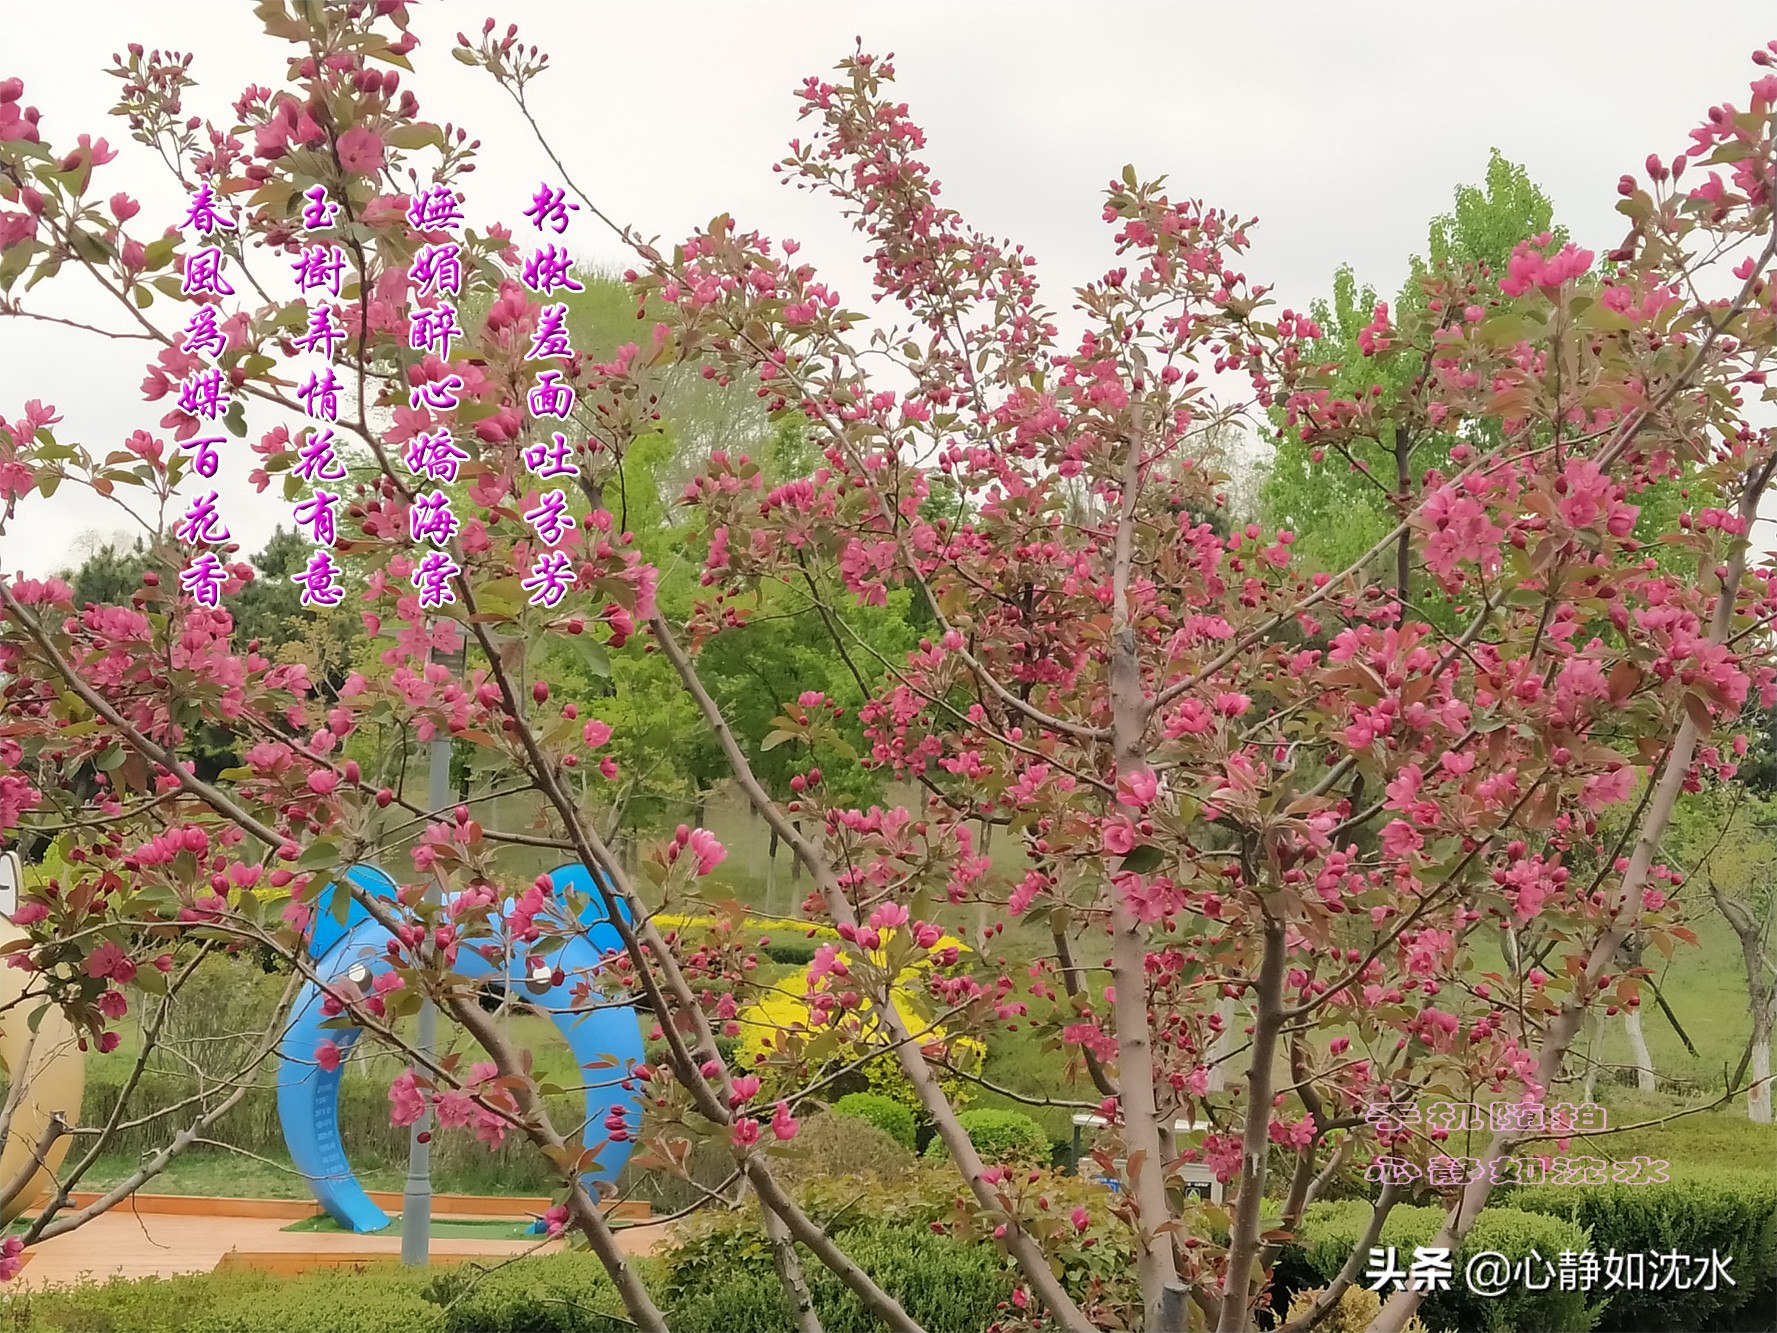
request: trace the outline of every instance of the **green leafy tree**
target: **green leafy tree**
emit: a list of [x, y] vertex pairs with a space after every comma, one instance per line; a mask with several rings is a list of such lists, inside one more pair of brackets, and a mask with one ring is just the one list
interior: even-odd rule
[[128, 551], [108, 541], [91, 552], [77, 569], [62, 571], [61, 576], [73, 586], [75, 604], [81, 606], [88, 604], [104, 606], [126, 603], [131, 593], [141, 586], [141, 575], [148, 566], [145, 549], [139, 537]]
[[291, 578], [306, 565], [315, 548], [301, 533], [279, 527], [252, 560], [257, 577], [233, 599], [234, 639], [238, 647], [257, 642], [260, 652], [274, 660], [306, 663], [320, 686], [336, 693], [359, 658], [363, 635], [362, 622], [351, 594], [333, 608], [303, 607], [299, 589]]
[[[884, 663], [902, 660], [931, 617], [909, 589], [894, 590], [883, 607], [857, 606], [849, 595], [836, 595], [812, 573], [801, 587], [767, 582], [731, 606], [741, 626], [709, 641], [700, 665], [757, 775], [780, 799], [792, 796], [791, 779], [817, 769], [825, 790], [863, 804], [882, 799], [882, 783], [836, 735], [816, 744], [773, 742], [783, 707], [812, 691], [850, 717], [882, 679]], [[755, 383], [684, 373], [671, 374], [646, 403], [656, 429], [625, 442], [608, 475], [603, 498], [619, 529], [632, 534], [635, 548], [660, 571], [658, 603], [683, 618], [707, 592], [700, 582], [706, 535], [676, 503], [687, 479], [702, 470], [714, 450], [753, 457], [769, 486], [809, 475], [823, 460], [803, 429], [788, 420], [773, 426], [759, 405]], [[612, 815], [619, 824], [650, 831], [695, 818], [712, 788], [730, 776], [730, 768], [669, 663], [638, 641], [603, 654], [587, 638], [564, 663], [560, 688], [612, 728], [611, 753], [625, 777], [618, 785]], [[584, 292], [566, 294], [573, 346], [590, 360], [605, 361], [651, 331], [636, 321], [634, 299], [616, 278], [596, 271], [580, 274]], [[935, 488], [925, 507], [936, 514], [957, 500]]]
[[[1297, 533], [1297, 554], [1312, 566], [1331, 569], [1348, 567], [1396, 524], [1400, 506], [1391, 496], [1417, 494], [1417, 481], [1426, 468], [1446, 466], [1455, 436], [1432, 433], [1408, 441], [1392, 435], [1354, 447], [1347, 456], [1323, 455], [1287, 427], [1275, 433], [1275, 455], [1260, 497], [1267, 516]], [[1394, 325], [1426, 309], [1425, 282], [1437, 270], [1467, 271], [1471, 293], [1482, 303], [1498, 294], [1492, 275], [1503, 270], [1517, 242], [1548, 230], [1561, 240], [1565, 234], [1553, 225], [1551, 201], [1521, 168], [1494, 149], [1482, 185], [1458, 187], [1452, 210], [1433, 219], [1429, 228], [1429, 257], [1411, 256], [1409, 277], [1389, 309]], [[1379, 293], [1345, 264], [1334, 275], [1332, 298], [1315, 301], [1310, 312], [1323, 334], [1311, 347], [1312, 358], [1341, 367], [1334, 379], [1334, 396], [1355, 398], [1370, 392], [1392, 402], [1412, 392], [1425, 367], [1408, 358], [1378, 358], [1364, 354], [1364, 329], [1373, 322], [1380, 303]]]
[[1739, 949], [1751, 1020], [1749, 1041], [1739, 1069], [1731, 1072], [1734, 1086], [1747, 1085], [1747, 1112], [1756, 1124], [1773, 1122], [1772, 1041], [1777, 1025], [1777, 800], [1737, 773], [1735, 781], [1711, 785], [1681, 801], [1663, 850], [1702, 893], [1734, 932]]
[[1492, 149], [1482, 186], [1465, 185], [1456, 188], [1453, 211], [1434, 218], [1429, 231], [1429, 266], [1417, 256], [1412, 259], [1413, 276], [1418, 279], [1437, 266], [1474, 264], [1497, 270], [1504, 268], [1515, 246], [1526, 237], [1548, 231], [1557, 240], [1566, 240], [1566, 230], [1554, 224], [1552, 203], [1521, 165], [1510, 162], [1496, 148]]

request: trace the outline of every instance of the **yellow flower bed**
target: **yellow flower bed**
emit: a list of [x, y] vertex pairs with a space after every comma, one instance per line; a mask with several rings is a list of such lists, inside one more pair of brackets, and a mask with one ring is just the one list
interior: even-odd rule
[[[812, 1027], [807, 999], [808, 971], [787, 977], [736, 1016], [742, 1028], [736, 1057], [741, 1068], [750, 1069], [764, 1062], [777, 1052], [776, 1034], [788, 1031], [818, 1031]], [[924, 1046], [946, 1046], [952, 1063], [972, 1067], [985, 1055], [985, 1044], [978, 1038], [963, 1036], [952, 1039], [943, 1025], [928, 1020], [915, 1005], [914, 986], [932, 965], [929, 957], [905, 966], [897, 976], [890, 997], [902, 1025]], [[849, 1061], [864, 1055], [872, 1045], [887, 1045], [886, 1036], [878, 1033], [870, 999], [863, 996], [847, 1016], [857, 1021], [859, 1032], [839, 1058]], [[967, 952], [969, 947], [952, 936], [942, 936], [935, 949], [951, 947]], [[882, 949], [870, 951], [870, 960], [880, 967], [884, 962]], [[835, 957], [848, 964], [854, 960], [843, 949]], [[877, 1057], [893, 1067], [893, 1055]]]

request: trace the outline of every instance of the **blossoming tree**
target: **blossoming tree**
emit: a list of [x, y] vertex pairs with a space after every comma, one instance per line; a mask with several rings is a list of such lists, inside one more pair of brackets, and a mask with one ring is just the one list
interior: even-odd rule
[[[184, 112], [188, 60], [135, 49], [117, 64], [132, 134], [239, 216], [220, 253], [248, 283], [209, 351], [192, 349], [194, 242], [130, 231], [134, 201], [94, 202], [104, 140], [55, 149], [15, 79], [0, 86], [0, 284], [19, 294], [80, 272], [115, 296], [121, 331], [156, 345], [144, 396], [178, 395], [160, 427], [103, 452], [63, 440], [54, 411], [31, 402], [0, 439], [6, 516], [68, 484], [147, 498], [161, 566], [122, 607], [77, 606], [56, 580], [1, 582], [0, 832], [55, 824], [69, 873], [20, 909], [48, 995], [104, 1043], [146, 955], [252, 939], [304, 966], [302, 930], [345, 901], [322, 891], [417, 819], [425, 831], [399, 899], [361, 898], [394, 935], [392, 983], [336, 993], [338, 1008], [414, 1060], [394, 1103], [523, 1135], [562, 1169], [561, 1224], [597, 1252], [639, 1327], [666, 1323], [577, 1173], [602, 1136], [638, 1136], [670, 1163], [696, 1138], [724, 1140], [762, 1211], [798, 1326], [817, 1328], [803, 1266], [827, 1265], [892, 1329], [918, 1327], [779, 1182], [772, 1166], [836, 1041], [866, 1000], [875, 1053], [892, 1052], [949, 1151], [962, 1200], [1020, 1273], [1022, 1317], [1060, 1328], [1253, 1328], [1279, 1241], [1345, 1166], [1374, 1157], [1371, 1226], [1303, 1328], [1347, 1287], [1411, 1176], [1448, 1205], [1439, 1245], [1460, 1243], [1528, 1141], [1581, 1139], [1590, 1125], [1563, 1102], [1564, 1062], [1587, 1013], [1638, 1005], [1638, 979], [1613, 963], [1628, 936], [1665, 948], [1677, 932], [1660, 845], [1678, 793], [1733, 771], [1739, 709], [1774, 697], [1771, 572], [1747, 542], [1777, 451], [1756, 413], [1773, 349], [1773, 76], [1708, 114], [1682, 153], [1621, 181], [1626, 240], [1607, 255], [1526, 237], [1503, 274], [1444, 265], [1401, 325], [1379, 308], [1360, 345], [1377, 387], [1310, 354], [1320, 331], [1241, 272], [1251, 223], [1124, 170], [1102, 203], [1116, 266], [1076, 291], [1065, 340], [1023, 249], [980, 233], [943, 203], [889, 62], [859, 52], [798, 94], [810, 131], [780, 166], [788, 181], [831, 197], [866, 242], [883, 319], [867, 321], [796, 254], [725, 217], [665, 248], [620, 227], [643, 336], [604, 364], [550, 346], [545, 277], [504, 228], [462, 234], [454, 302], [434, 282], [442, 232], [418, 201], [455, 195], [475, 155], [466, 132], [423, 120], [398, 75], [418, 45], [396, 0], [305, 7], [265, 0], [256, 12], [294, 50], [280, 88], [248, 87], [225, 127]], [[669, 659], [751, 804], [808, 872], [807, 914], [836, 928], [763, 1060], [784, 1100], [759, 1106], [762, 1069], [728, 1065], [717, 1046], [750, 982], [735, 932], [667, 935], [649, 910], [691, 896], [723, 852], [707, 831], [684, 829], [630, 875], [596, 819], [608, 732], [551, 689], [556, 654], [635, 638]], [[253, 573], [189, 514], [210, 398], [187, 389], [212, 361], [236, 406], [313, 413], [319, 383], [285, 364], [320, 323], [341, 330], [327, 370], [344, 403], [326, 427], [346, 479], [310, 591], [357, 598], [383, 659], [331, 695], [296, 668], [231, 648], [226, 597]], [[459, 951], [517, 942], [547, 960], [576, 917], [505, 866], [511, 846], [554, 848], [594, 869], [624, 945], [585, 990], [628, 989], [656, 1016], [662, 1060], [613, 1073], [646, 1090], [643, 1124], [554, 1125], [527, 1062], [452, 970]], [[822, 451], [810, 475], [768, 488], [754, 459], [716, 449], [681, 498], [700, 517], [704, 597], [686, 621], [655, 605], [656, 574], [609, 511], [629, 443], [651, 429], [660, 381], [685, 369], [756, 391]], [[847, 741], [921, 794], [910, 808], [846, 809], [808, 768], [774, 801], [698, 673], [699, 647], [741, 624], [767, 585], [828, 625], [870, 702], [844, 718], [816, 691], [785, 702], [770, 747]], [[1109, 1126], [1099, 1165], [1121, 1188], [1065, 1219], [1050, 1212], [1043, 1179], [984, 1164], [953, 1113], [936, 1026], [987, 1043], [1016, 1023], [1068, 1052], [1076, 1106]], [[1294, 534], [1234, 523], [1194, 441], [1246, 412], [1274, 413], [1332, 464], [1381, 447], [1394, 529], [1346, 571], [1307, 574], [1290, 558]], [[511, 831], [406, 799], [370, 723], [463, 740], [546, 810], [542, 827]], [[934, 629], [905, 659], [873, 656], [839, 611], [911, 587]], [[539, 136], [525, 94], [548, 58], [490, 23], [452, 53], [496, 80]], [[254, 443], [256, 482], [296, 499], [322, 466], [315, 436], [277, 425]], [[397, 1022], [432, 996], [486, 1053], [468, 1071], [405, 1046]], [[323, 215], [345, 259], [336, 292], [272, 293]], [[1477, 946], [1533, 921], [1559, 942], [1527, 975], [1488, 973]], [[1691, 505], [1654, 552], [1634, 535], [1638, 495], [1676, 485]], [[206, 781], [184, 753], [203, 721], [242, 739], [241, 766]], [[944, 941], [983, 905], [1032, 948], [961, 951]], [[1471, 1102], [1499, 1102], [1474, 1157], [1444, 1155]], [[987, 822], [1022, 853], [1015, 874], [998, 872], [971, 832]], [[1188, 1163], [1205, 1159], [1229, 1185], [1225, 1207], [1184, 1188]], [[622, 210], [582, 191], [550, 150], [582, 221]], [[1092, 1267], [1091, 1242], [1115, 1234], [1133, 1271]], [[1399, 1330], [1419, 1297], [1399, 1293], [1375, 1327]], [[918, 1013], [889, 997], [909, 972], [923, 979]], [[1439, 1097], [1454, 1119], [1399, 1109]]]

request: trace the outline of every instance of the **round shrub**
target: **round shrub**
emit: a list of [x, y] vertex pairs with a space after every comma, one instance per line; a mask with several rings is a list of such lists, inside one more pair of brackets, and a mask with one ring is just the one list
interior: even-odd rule
[[813, 961], [816, 951], [820, 946], [819, 941], [801, 938], [774, 939], [762, 948], [767, 957], [776, 963], [806, 968]]
[[842, 1097], [831, 1107], [836, 1114], [863, 1120], [881, 1130], [911, 1152], [916, 1146], [916, 1126], [912, 1110], [882, 1094], [867, 1092], [854, 1092]]
[[[1047, 1165], [1051, 1156], [1048, 1135], [1036, 1121], [1021, 1112], [990, 1108], [979, 1108], [961, 1112], [956, 1118], [987, 1165], [1013, 1165], [1035, 1167]], [[948, 1157], [948, 1151], [941, 1138], [934, 1138], [925, 1151], [928, 1157]]]
[[[901, 1304], [915, 1324], [939, 1333], [987, 1328], [1002, 1316], [1002, 1306], [1011, 1299], [1014, 1283], [1004, 1259], [992, 1245], [936, 1235], [928, 1227], [860, 1220], [856, 1225], [837, 1228], [837, 1238], [847, 1253]], [[668, 1278], [659, 1291], [674, 1333], [778, 1333], [794, 1327], [794, 1319], [777, 1278], [764, 1232], [750, 1219], [743, 1224], [723, 1226], [666, 1251], [660, 1258]], [[817, 1316], [827, 1333], [880, 1333], [882, 1325], [851, 1290], [826, 1268], [811, 1262], [804, 1265]]]
[[[1383, 1301], [1378, 1293], [1355, 1283], [1345, 1289], [1336, 1305], [1314, 1326], [1318, 1333], [1365, 1333], [1380, 1314]], [[1305, 1316], [1325, 1292], [1326, 1288], [1315, 1288], [1297, 1293], [1290, 1303], [1286, 1318], [1291, 1321]], [[1416, 1314], [1404, 1324], [1404, 1333], [1426, 1333], [1425, 1323]]]
[[899, 1140], [862, 1118], [832, 1114], [819, 1114], [803, 1118], [798, 1134], [776, 1157], [775, 1172], [788, 1186], [798, 1188], [813, 1182], [833, 1180], [851, 1181], [861, 1177], [895, 1177], [913, 1167], [917, 1159]]

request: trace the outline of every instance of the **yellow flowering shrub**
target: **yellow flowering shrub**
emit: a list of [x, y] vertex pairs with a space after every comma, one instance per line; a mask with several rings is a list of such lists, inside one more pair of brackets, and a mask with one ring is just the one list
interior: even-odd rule
[[[743, 1070], [756, 1071], [769, 1083], [772, 1062], [784, 1054], [783, 1036], [798, 1040], [832, 1031], [826, 1025], [812, 1026], [807, 995], [810, 974], [806, 970], [785, 977], [736, 1016], [741, 1029], [735, 1060]], [[942, 1047], [950, 1064], [968, 1070], [978, 1069], [986, 1052], [985, 1043], [973, 1036], [952, 1036], [943, 1025], [931, 1020], [918, 1008], [916, 986], [932, 965], [928, 956], [900, 969], [890, 997], [901, 1023], [925, 1047]], [[861, 996], [857, 1005], [846, 1012], [843, 1041], [830, 1058], [834, 1066], [855, 1063], [874, 1046], [887, 1046], [887, 1034], [880, 1031], [870, 998]], [[924, 1113], [893, 1052], [884, 1050], [862, 1062], [858, 1069], [870, 1089]], [[946, 1071], [938, 1078], [956, 1104], [967, 1104], [969, 1083]], [[933, 948], [969, 948], [953, 937], [943, 936]], [[865, 955], [880, 968], [885, 962], [881, 948]], [[842, 949], [836, 957], [849, 965], [854, 957]]]

